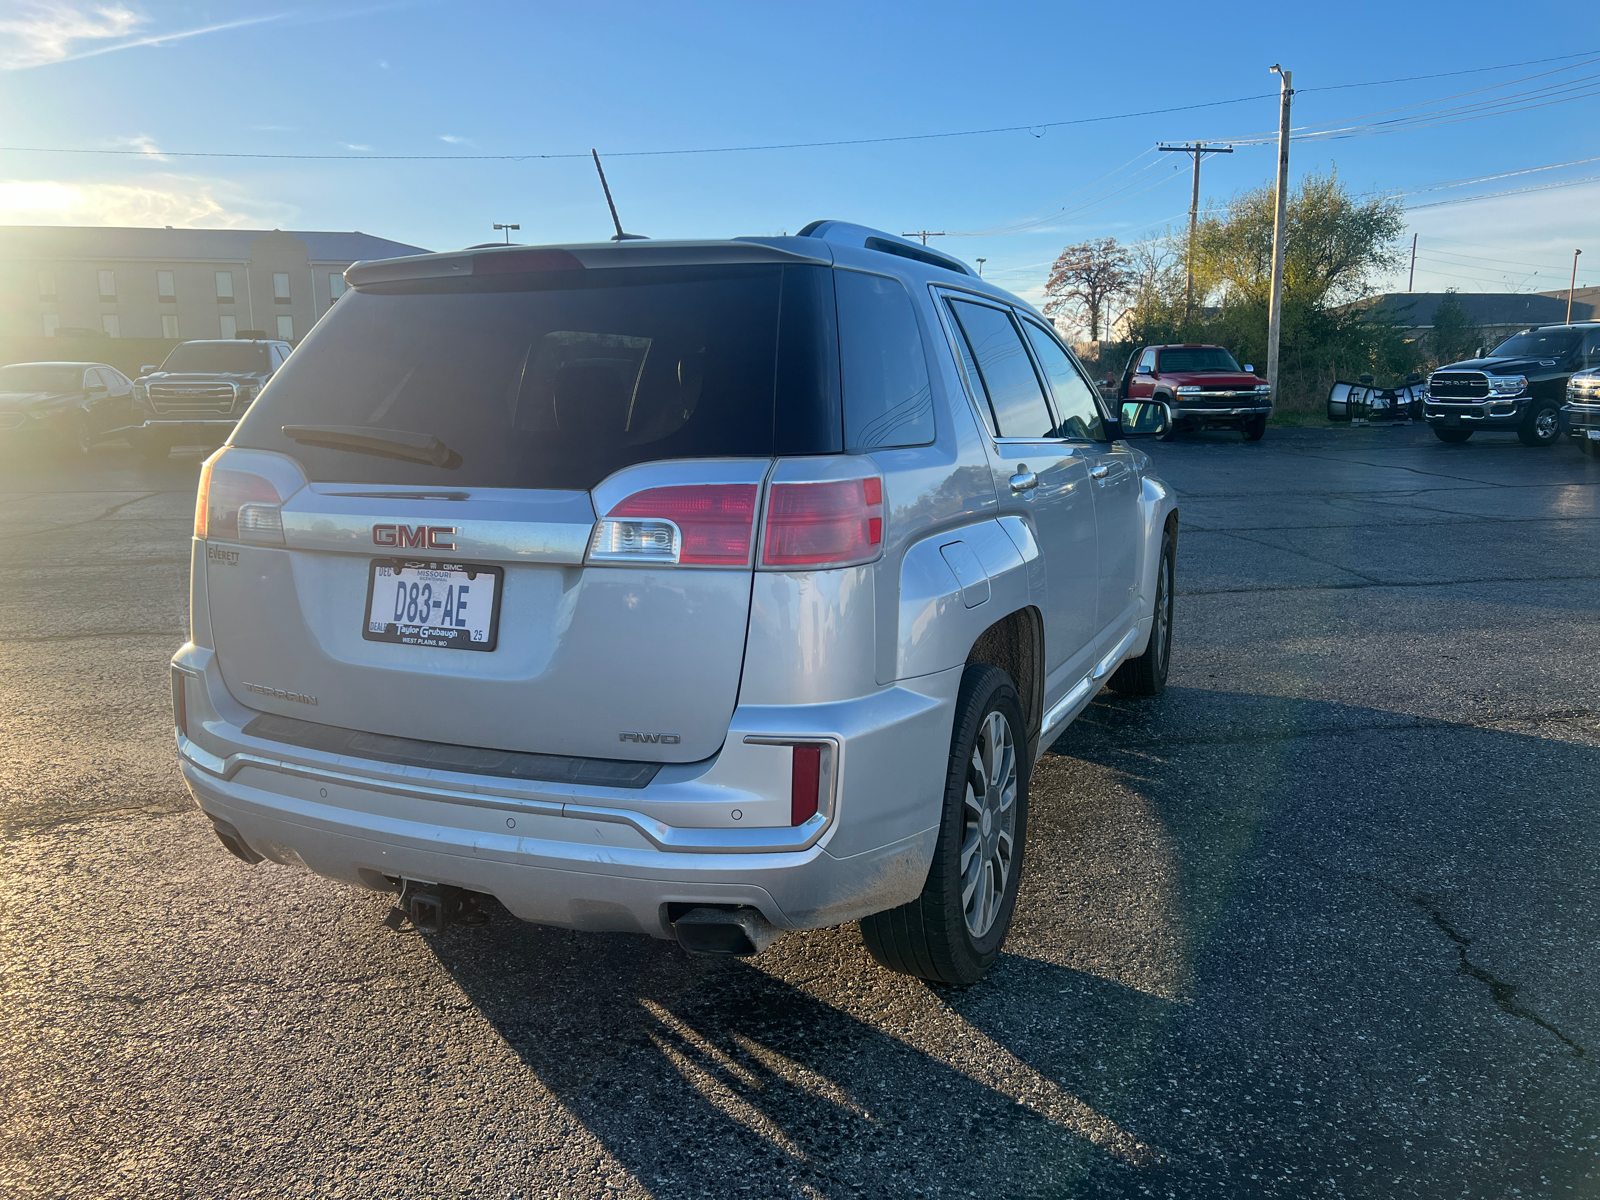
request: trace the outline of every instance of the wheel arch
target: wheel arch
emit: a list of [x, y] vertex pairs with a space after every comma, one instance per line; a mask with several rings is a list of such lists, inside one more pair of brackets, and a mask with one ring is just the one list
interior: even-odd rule
[[1029, 762], [1036, 758], [1042, 724], [1045, 668], [1043, 619], [1039, 609], [1032, 605], [1026, 605], [1005, 615], [980, 633], [967, 655], [966, 665], [981, 664], [994, 666], [1006, 672], [1016, 687], [1026, 722]]

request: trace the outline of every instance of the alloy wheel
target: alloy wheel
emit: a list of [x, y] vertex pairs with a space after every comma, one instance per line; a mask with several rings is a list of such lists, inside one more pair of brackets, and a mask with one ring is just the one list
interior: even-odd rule
[[975, 939], [985, 936], [996, 923], [1016, 860], [1015, 827], [1017, 811], [1018, 767], [1012, 729], [1002, 712], [991, 711], [984, 716], [970, 761], [964, 804], [964, 831], [960, 857], [963, 908], [968, 931]]

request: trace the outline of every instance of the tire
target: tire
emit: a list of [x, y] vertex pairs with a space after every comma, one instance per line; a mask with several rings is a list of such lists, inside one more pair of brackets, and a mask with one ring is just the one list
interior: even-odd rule
[[172, 443], [161, 435], [146, 433], [138, 439], [138, 447], [141, 453], [146, 460], [153, 463], [164, 462], [169, 458], [172, 448]]
[[1543, 447], [1552, 445], [1560, 438], [1560, 409], [1552, 400], [1536, 401], [1517, 431], [1518, 438], [1525, 445], [1532, 447]]
[[1243, 423], [1241, 429], [1244, 439], [1251, 442], [1260, 441], [1264, 436], [1267, 426], [1267, 419], [1265, 415], [1246, 418]]
[[1475, 431], [1470, 429], [1448, 428], [1436, 426], [1432, 428], [1435, 435], [1440, 441], [1450, 444], [1461, 444], [1467, 442]]
[[860, 921], [862, 937], [873, 958], [884, 968], [939, 984], [964, 987], [979, 981], [997, 959], [1011, 922], [1023, 863], [1030, 764], [1026, 751], [1027, 731], [1015, 686], [1007, 673], [987, 664], [970, 664], [965, 670], [958, 695], [939, 835], [922, 895], [909, 903]]
[[87, 415], [81, 412], [75, 412], [61, 431], [59, 441], [59, 451], [63, 458], [74, 459], [83, 458], [89, 453], [93, 439]]
[[1120, 694], [1132, 696], [1157, 696], [1164, 691], [1169, 670], [1173, 628], [1173, 583], [1175, 567], [1175, 538], [1170, 530], [1163, 535], [1158, 568], [1156, 591], [1150, 640], [1144, 653], [1123, 663], [1108, 681], [1108, 686]]

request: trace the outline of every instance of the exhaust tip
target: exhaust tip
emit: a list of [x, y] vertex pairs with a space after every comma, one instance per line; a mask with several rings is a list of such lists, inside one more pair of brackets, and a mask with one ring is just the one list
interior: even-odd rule
[[748, 957], [758, 954], [774, 941], [780, 932], [756, 908], [747, 906], [713, 907], [707, 906], [690, 909], [673, 922], [673, 929], [680, 946], [690, 953], [720, 956]]

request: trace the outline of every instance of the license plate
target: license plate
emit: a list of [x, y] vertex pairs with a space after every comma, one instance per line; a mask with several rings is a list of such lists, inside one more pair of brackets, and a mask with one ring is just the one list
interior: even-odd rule
[[504, 568], [469, 564], [385, 559], [371, 561], [363, 636], [366, 640], [467, 651], [494, 651], [497, 641], [498, 616]]
[[1590, 429], [1586, 431], [1586, 436], [1588, 440], [1593, 440], [1600, 441], [1600, 429]]
[[1455, 413], [1448, 413], [1445, 419], [1446, 426], [1459, 426], [1461, 423], [1461, 418], [1459, 414]]

